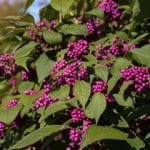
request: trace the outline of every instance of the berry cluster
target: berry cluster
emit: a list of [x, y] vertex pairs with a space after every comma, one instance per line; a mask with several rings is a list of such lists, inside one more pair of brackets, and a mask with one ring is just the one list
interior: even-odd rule
[[34, 95], [38, 94], [39, 91], [37, 90], [25, 90], [23, 93], [27, 95]]
[[29, 36], [30, 36], [32, 40], [37, 41], [43, 43], [45, 43], [45, 41], [43, 37], [39, 32], [41, 32], [43, 27], [44, 27], [48, 30], [52, 30], [56, 24], [57, 23], [56, 20], [52, 20], [50, 23], [43, 21], [38, 22], [35, 27], [35, 29], [31, 29], [29, 32]]
[[82, 109], [79, 109], [75, 108], [71, 110], [70, 113], [71, 117], [74, 122], [80, 122], [84, 120], [86, 118]]
[[125, 80], [126, 81], [132, 80], [133, 81], [133, 85], [135, 89], [139, 92], [140, 92], [148, 87], [149, 87], [150, 83], [149, 80], [150, 76], [149, 69], [145, 67], [141, 67], [133, 66], [135, 67], [131, 67], [127, 69], [122, 69], [120, 72], [121, 75]]
[[67, 45], [67, 55], [68, 57], [73, 59], [77, 59], [81, 57], [85, 54], [87, 54], [88, 50], [88, 42], [85, 40], [80, 40], [76, 42], [72, 42]]
[[100, 80], [96, 81], [96, 82], [92, 84], [92, 93], [101, 92], [105, 92], [107, 89], [107, 85], [103, 80]]
[[73, 144], [73, 148], [75, 146], [79, 146], [81, 141], [82, 136], [85, 136], [86, 132], [87, 128], [88, 130], [89, 125], [93, 124], [92, 123], [92, 121], [87, 118], [84, 113], [82, 109], [83, 108], [74, 108], [69, 111], [70, 113], [71, 119], [72, 119], [74, 123], [80, 124], [78, 123], [82, 124], [82, 129], [78, 129], [72, 128], [70, 131], [69, 138], [71, 142]]
[[88, 30], [88, 34], [91, 35], [100, 35], [101, 34], [100, 30], [101, 24], [99, 20], [97, 19], [90, 19], [85, 23], [87, 24], [85, 24]]
[[84, 137], [88, 128], [92, 123], [92, 121], [88, 119], [84, 120], [83, 121], [82, 134]]
[[42, 96], [37, 99], [34, 103], [34, 107], [33, 110], [35, 110], [41, 107], [46, 107], [54, 103], [54, 100], [47, 94], [43, 94]]
[[[5, 107], [5, 109], [8, 109], [12, 107], [17, 105], [19, 102], [18, 100], [14, 99], [10, 101]], [[17, 119], [16, 120], [12, 122], [11, 126], [16, 129], [20, 128], [19, 127]]]
[[51, 71], [50, 73], [53, 74], [57, 73], [59, 71], [64, 68], [67, 64], [67, 61], [65, 60], [59, 60], [55, 62], [54, 67]]
[[72, 128], [71, 130], [70, 128], [69, 138], [71, 142], [73, 142], [74, 145], [79, 145], [81, 138], [81, 131], [78, 129], [76, 129]]
[[3, 138], [4, 138], [5, 134], [5, 130], [6, 126], [5, 123], [1, 122], [0, 123], [0, 139]]
[[11, 100], [5, 107], [5, 109], [8, 109], [18, 104], [20, 102], [18, 100], [14, 99], [15, 100]]
[[0, 54], [0, 76], [5, 76], [3, 77], [10, 75], [12, 75], [16, 70], [16, 66], [15, 61], [13, 55], [9, 56], [11, 55], [6, 54], [2, 54], [1, 56]]
[[119, 20], [119, 18], [121, 15], [121, 13], [119, 9], [118, 8], [118, 4], [112, 0], [100, 0], [97, 7], [103, 9], [105, 13], [106, 19], [111, 22], [111, 21], [115, 20]]
[[112, 40], [112, 44], [110, 46], [106, 47], [105, 47], [102, 45], [98, 45], [96, 48], [98, 49], [95, 54], [97, 58], [98, 59], [105, 60], [109, 59], [109, 54], [111, 54], [115, 56], [122, 56], [127, 52], [130, 50], [135, 48], [135, 47], [134, 43], [133, 45], [129, 45], [126, 41], [119, 38], [115, 38]]
[[55, 79], [58, 85], [69, 84], [71, 86], [73, 86], [75, 84], [76, 80], [87, 80], [88, 76], [88, 73], [86, 69], [82, 67], [80, 61], [76, 61], [72, 63], [67, 65], [66, 66], [61, 74], [55, 77]]
[[110, 96], [110, 95], [106, 93], [105, 96], [105, 98], [108, 103], [109, 104], [113, 104], [114, 102], [114, 101]]
[[21, 80], [24, 81], [28, 80], [29, 78], [29, 74], [26, 70], [22, 70], [21, 73]]

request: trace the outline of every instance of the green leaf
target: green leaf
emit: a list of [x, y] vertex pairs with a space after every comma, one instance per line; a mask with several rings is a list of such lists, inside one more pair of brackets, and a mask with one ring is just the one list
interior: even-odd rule
[[33, 82], [25, 81], [24, 82], [20, 82], [22, 83], [20, 84], [18, 89], [19, 93], [22, 93], [26, 90], [32, 89], [34, 85], [34, 83]]
[[108, 92], [110, 92], [115, 86], [118, 81], [121, 77], [120, 72], [121, 69], [125, 69], [129, 67], [131, 64], [132, 66], [132, 63], [126, 59], [122, 58], [118, 58], [115, 63], [112, 67], [110, 71], [111, 71], [112, 76], [108, 82]]
[[55, 113], [68, 108], [71, 107], [67, 104], [71, 103], [70, 104], [75, 101], [78, 101], [75, 99], [70, 99], [72, 100], [62, 101], [56, 102], [48, 107], [47, 107], [45, 111], [44, 116], [43, 115], [40, 119], [40, 122], [44, 120], [50, 116], [50, 115], [55, 114]]
[[96, 66], [95, 68], [95, 72], [96, 76], [100, 77], [100, 78], [106, 82], [107, 82], [108, 78], [108, 74], [109, 74], [107, 67], [103, 66]]
[[[125, 133], [117, 129], [110, 127], [105, 127], [101, 126], [91, 125], [87, 130], [87, 132], [85, 138], [83, 138], [82, 144], [80, 149], [82, 149], [91, 144], [97, 141], [104, 140], [124, 140], [130, 144], [131, 146], [131, 147], [135, 148], [139, 147], [137, 148], [143, 148], [144, 146], [144, 142], [142, 141], [138, 138], [128, 138], [128, 134]], [[139, 145], [137, 146], [135, 144], [135, 143]], [[139, 144], [138, 143], [139, 141]]]
[[140, 5], [139, 0], [134, 0], [134, 4], [132, 10], [132, 17], [133, 19], [139, 15], [140, 11]]
[[[58, 11], [55, 10], [51, 5], [47, 5], [47, 6], [41, 9], [40, 12], [40, 19], [42, 20], [44, 18], [50, 21], [57, 18], [59, 14]], [[51, 15], [50, 16], [50, 14], [51, 14]]]
[[91, 54], [87, 54], [89, 55], [85, 55], [84, 58], [85, 58], [89, 61], [87, 62], [93, 62], [95, 65], [97, 62], [97, 60], [95, 56]]
[[48, 136], [52, 135], [52, 134], [62, 130], [64, 128], [60, 125], [49, 125], [51, 126], [47, 126], [36, 130], [24, 137], [13, 146], [10, 148], [11, 150], [14, 149], [20, 149], [31, 145], [39, 141]]
[[50, 72], [51, 68], [52, 69], [54, 61], [53, 63], [53, 61], [49, 59], [45, 53], [43, 53], [36, 62], [35, 64], [36, 66], [36, 70], [38, 78], [38, 81], [39, 83], [44, 79], [49, 76]]
[[132, 99], [131, 99], [129, 96], [126, 100], [123, 95], [117, 94], [112, 95], [115, 97], [115, 101], [116, 101], [118, 105], [128, 107], [134, 108], [134, 104]]
[[27, 64], [27, 62], [29, 58], [27, 57], [20, 57], [22, 58], [17, 58], [15, 61], [15, 62], [17, 65], [22, 67], [28, 71]]
[[5, 124], [10, 125], [15, 119], [19, 113], [22, 107], [22, 105], [21, 104], [17, 104], [17, 105], [12, 107], [8, 109], [6, 109], [0, 110], [0, 121], [4, 122]]
[[51, 6], [58, 11], [62, 13], [63, 17], [67, 12], [68, 14], [69, 9], [73, 3], [75, 1], [73, 0], [66, 0], [68, 1], [64, 0], [51, 0]]
[[21, 111], [20, 116], [22, 117], [29, 112], [30, 109], [33, 108], [33, 102], [42, 95], [41, 94], [40, 92], [39, 94], [33, 95], [22, 95], [22, 98], [21, 96], [20, 101], [24, 106]]
[[148, 45], [146, 45], [140, 48], [137, 48], [132, 51], [131, 52], [134, 60], [143, 65], [145, 65], [149, 67], [150, 67], [150, 60], [149, 62], [150, 58], [150, 44]]
[[129, 82], [123, 82], [123, 85], [121, 86], [118, 94], [120, 95], [124, 95], [125, 91], [132, 83], [132, 81], [127, 81]]
[[25, 7], [25, 11], [31, 6], [34, 1], [35, 0], [27, 0]]
[[104, 10], [99, 8], [95, 8], [87, 12], [84, 12], [87, 14], [99, 17], [100, 19], [104, 19]]
[[83, 107], [84, 109], [87, 102], [91, 92], [91, 89], [90, 84], [89, 84], [84, 81], [77, 81], [74, 86], [73, 92], [74, 90], [75, 95], [79, 100], [79, 101]]
[[145, 33], [132, 40], [130, 40], [132, 41], [128, 43], [132, 44], [137, 44], [142, 41], [145, 40], [143, 39], [149, 35], [149, 33]]
[[89, 107], [91, 112], [88, 113], [92, 113], [95, 119], [96, 123], [97, 124], [101, 115], [102, 115], [106, 108], [106, 103], [105, 96], [104, 95], [99, 93], [95, 93], [92, 98], [89, 105], [87, 106]]
[[43, 31], [43, 36], [46, 42], [49, 44], [53, 45], [54, 44], [58, 44], [62, 43], [62, 35], [54, 31]]
[[69, 34], [72, 35], [87, 35], [88, 34], [88, 30], [87, 30], [86, 26], [77, 24], [72, 24], [70, 25], [64, 25], [61, 27], [59, 32], [67, 35]]
[[57, 89], [51, 92], [50, 93], [49, 95], [53, 98], [59, 98], [61, 100], [66, 100], [69, 95], [70, 91], [70, 86], [69, 85], [65, 85], [60, 87], [58, 88], [60, 89]]
[[36, 42], [31, 42], [33, 41], [30, 42], [27, 44], [16, 50], [15, 55], [15, 59], [16, 59], [28, 56], [32, 51], [33, 50], [36, 48], [34, 47], [38, 45], [37, 44]]

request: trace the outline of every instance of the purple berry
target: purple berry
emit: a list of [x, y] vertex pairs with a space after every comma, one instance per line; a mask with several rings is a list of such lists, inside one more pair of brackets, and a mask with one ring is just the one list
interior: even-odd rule
[[71, 110], [70, 113], [71, 117], [74, 122], [80, 122], [84, 120], [85, 118], [86, 120], [86, 116], [85, 116], [83, 111], [84, 110], [75, 108]]
[[18, 100], [14, 99], [15, 100], [11, 100], [6, 106], [5, 109], [8, 109], [18, 104], [20, 102]]
[[96, 81], [96, 82], [92, 84], [92, 93], [101, 92], [105, 92], [107, 89], [107, 85], [104, 81], [100, 80]]
[[77, 129], [72, 128], [71, 130], [70, 128], [69, 138], [74, 144], [78, 144], [80, 142], [81, 136], [81, 131]]
[[121, 75], [124, 79], [126, 81], [132, 80], [133, 82], [134, 89], [136, 89], [136, 91], [140, 92], [149, 87], [150, 85], [149, 78], [150, 76], [149, 69], [145, 67], [141, 67], [133, 66], [135, 67], [131, 67], [127, 69], [122, 69], [120, 72]]
[[78, 40], [80, 41], [69, 43], [67, 46], [67, 55], [69, 58], [76, 59], [81, 57], [86, 54], [87, 54], [88, 50], [88, 42], [85, 40]]
[[6, 127], [5, 123], [1, 122], [0, 123], [0, 139], [3, 138], [4, 138], [5, 134], [5, 127]]
[[118, 4], [112, 0], [100, 0], [97, 7], [103, 9], [105, 13], [106, 19], [111, 22], [111, 21], [118, 20], [119, 20], [119, 19], [121, 15], [121, 13], [119, 9], [118, 8]]

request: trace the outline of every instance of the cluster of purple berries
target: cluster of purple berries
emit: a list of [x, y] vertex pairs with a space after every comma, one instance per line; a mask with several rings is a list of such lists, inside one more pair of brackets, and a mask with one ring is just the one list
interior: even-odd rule
[[92, 121], [88, 119], [84, 120], [83, 119], [82, 131], [82, 135], [85, 136], [86, 134], [86, 132], [88, 128], [92, 123]]
[[37, 99], [34, 103], [34, 107], [33, 110], [37, 110], [37, 109], [42, 107], [46, 107], [54, 103], [54, 100], [47, 94], [43, 94], [42, 96]]
[[100, 80], [96, 81], [96, 82], [92, 84], [92, 93], [101, 92], [106, 92], [107, 88], [107, 84], [102, 80]]
[[28, 80], [29, 78], [29, 74], [26, 70], [22, 70], [21, 73], [21, 80], [24, 81]]
[[76, 80], [87, 80], [88, 76], [88, 74], [87, 70], [83, 67], [81, 65], [80, 61], [76, 61], [72, 63], [67, 65], [66, 66], [61, 74], [55, 77], [55, 79], [58, 85], [62, 85], [66, 83], [67, 84], [71, 86], [73, 86], [75, 84]]
[[53, 87], [51, 83], [47, 83], [46, 80], [43, 80], [43, 94], [47, 94], [51, 91]]
[[48, 84], [44, 79], [43, 84], [43, 89], [42, 96], [37, 99], [34, 103], [34, 107], [33, 110], [35, 110], [41, 107], [46, 107], [52, 104], [56, 101], [58, 101], [56, 99], [52, 99], [48, 94], [52, 88], [52, 86], [49, 82]]
[[98, 45], [96, 48], [98, 49], [95, 54], [97, 58], [98, 59], [105, 60], [109, 59], [109, 54], [111, 54], [115, 56], [122, 56], [130, 50], [135, 48], [136, 46], [134, 44], [130, 45], [124, 40], [123, 40], [119, 38], [115, 38], [111, 41], [113, 42], [110, 46], [106, 47], [105, 47], [102, 45]]
[[12, 75], [16, 70], [16, 66], [15, 61], [13, 55], [9, 56], [11, 55], [6, 54], [2, 54], [1, 56], [0, 54], [0, 76], [5, 76], [3, 77], [10, 75]]
[[25, 90], [23, 93], [27, 95], [34, 95], [38, 94], [39, 91], [37, 90]]
[[75, 108], [71, 110], [70, 113], [71, 117], [74, 122], [79, 122], [83, 121], [86, 117], [84, 114], [84, 113], [82, 109], [80, 109]]
[[14, 99], [10, 101], [5, 107], [5, 109], [8, 109], [18, 104], [20, 102], [16, 99]]
[[76, 42], [72, 42], [67, 45], [67, 55], [68, 57], [73, 59], [77, 59], [81, 57], [85, 54], [87, 54], [88, 50], [88, 42], [85, 40], [81, 40], [83, 39], [80, 40]]
[[72, 145], [79, 145], [81, 138], [81, 131], [78, 129], [73, 128], [71, 129], [70, 130], [69, 137], [70, 141], [74, 144]]
[[72, 145], [76, 146], [80, 145], [81, 140], [82, 136], [85, 136], [86, 132], [87, 128], [88, 130], [89, 125], [93, 124], [92, 123], [92, 121], [87, 118], [84, 113], [82, 109], [83, 108], [76, 109], [78, 108], [75, 108], [70, 110], [70, 115], [74, 123], [82, 123], [82, 129], [77, 129], [73, 128], [71, 129], [69, 134], [69, 138], [72, 144]]
[[65, 60], [59, 60], [55, 62], [54, 67], [50, 72], [51, 74], [55, 74], [56, 73], [62, 69], [67, 65], [67, 61]]
[[88, 30], [88, 34], [91, 35], [100, 35], [101, 34], [100, 29], [101, 25], [100, 20], [96, 19], [90, 19], [85, 23], [87, 24], [85, 24]]
[[145, 67], [141, 67], [133, 66], [135, 67], [131, 67], [127, 69], [122, 69], [120, 72], [121, 75], [125, 80], [126, 81], [132, 80], [133, 81], [133, 85], [135, 89], [139, 92], [140, 92], [145, 89], [149, 87], [150, 85], [149, 79], [150, 77], [149, 69]]
[[52, 30], [57, 23], [57, 21], [55, 20], [50, 21], [52, 22], [39, 21], [36, 26], [37, 26], [38, 29], [42, 29], [44, 27], [48, 28], [46, 29], [48, 30]]
[[118, 4], [112, 0], [100, 0], [97, 6], [99, 8], [103, 9], [105, 13], [106, 19], [111, 22], [111, 21], [115, 20], [119, 20], [119, 18], [121, 14], [120, 10], [118, 8]]
[[29, 31], [29, 34], [32, 40], [42, 42], [40, 43], [45, 43], [45, 41], [42, 35], [39, 34], [39, 33], [43, 27], [47, 28], [47, 30], [52, 30], [56, 24], [57, 23], [56, 20], [53, 20], [49, 23], [42, 21], [38, 22], [36, 25], [36, 29], [35, 30], [33, 29]]
[[1, 122], [0, 123], [0, 139], [3, 138], [4, 138], [5, 134], [5, 130], [6, 126], [5, 123]]

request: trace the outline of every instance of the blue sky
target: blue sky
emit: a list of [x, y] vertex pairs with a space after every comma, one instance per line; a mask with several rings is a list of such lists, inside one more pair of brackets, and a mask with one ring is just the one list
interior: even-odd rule
[[[36, 21], [40, 20], [39, 19], [39, 10], [45, 6], [49, 3], [50, 3], [51, 0], [34, 0], [34, 2], [28, 10], [29, 13], [33, 15]], [[9, 0], [10, 4], [14, 4], [14, 0]], [[0, 5], [1, 3], [2, 2], [6, 0], [0, 0]], [[17, 1], [21, 1], [23, 0], [19, 0]]]
[[33, 15], [36, 21], [40, 20], [39, 19], [39, 10], [45, 6], [51, 1], [49, 0], [35, 0], [31, 7], [28, 9], [28, 12]]

